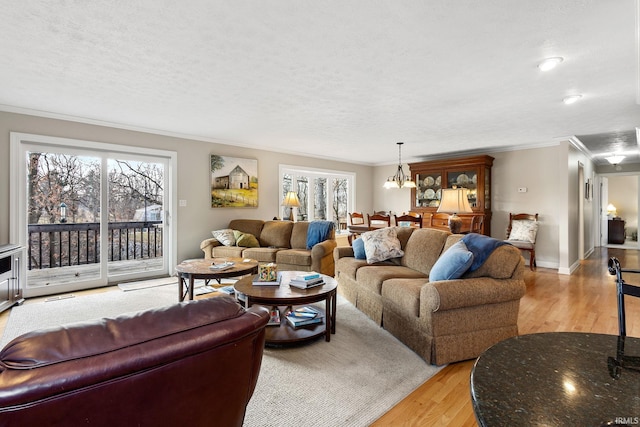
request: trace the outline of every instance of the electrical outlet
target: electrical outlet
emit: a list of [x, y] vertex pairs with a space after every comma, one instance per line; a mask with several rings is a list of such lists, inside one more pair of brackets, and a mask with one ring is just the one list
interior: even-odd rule
[[179, 200], [179, 206], [182, 207], [186, 207], [187, 205], [187, 200]]
[[519, 189], [518, 187], [518, 192], [521, 193], [525, 193], [527, 192], [527, 188], [525, 187], [520, 187]]

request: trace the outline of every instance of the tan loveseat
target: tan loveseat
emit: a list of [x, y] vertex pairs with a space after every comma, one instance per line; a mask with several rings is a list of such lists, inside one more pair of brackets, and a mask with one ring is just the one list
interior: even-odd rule
[[334, 275], [334, 265], [333, 250], [337, 245], [335, 238], [335, 231], [332, 230], [328, 239], [316, 244], [310, 249], [306, 249], [307, 239], [307, 233], [310, 223], [306, 221], [295, 222], [271, 220], [267, 221], [252, 219], [237, 219], [230, 221], [228, 228], [250, 234], [257, 237], [260, 247], [223, 246], [216, 238], [210, 238], [203, 241], [200, 246], [204, 253], [205, 259], [216, 257], [239, 257], [255, 259], [261, 263], [275, 262], [280, 270], [315, 271], [332, 276]]
[[362, 259], [355, 259], [352, 247], [337, 247], [334, 251], [336, 279], [339, 285], [339, 292], [359, 309], [430, 363], [440, 365], [473, 358], [495, 343], [518, 334], [517, 322], [520, 298], [525, 295], [524, 270], [524, 261], [518, 249], [510, 245], [499, 246], [476, 271], [464, 274], [460, 279], [429, 282], [429, 273], [440, 255], [464, 236], [435, 229], [416, 229], [396, 226], [397, 235], [404, 253], [403, 257], [372, 264]]

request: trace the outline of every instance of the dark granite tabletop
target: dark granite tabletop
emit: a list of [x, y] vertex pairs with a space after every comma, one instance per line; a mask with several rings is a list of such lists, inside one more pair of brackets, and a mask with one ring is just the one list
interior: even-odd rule
[[488, 349], [477, 359], [471, 374], [471, 398], [478, 423], [482, 426], [567, 426], [640, 425], [640, 338], [584, 333], [559, 332], [524, 335], [505, 340]]

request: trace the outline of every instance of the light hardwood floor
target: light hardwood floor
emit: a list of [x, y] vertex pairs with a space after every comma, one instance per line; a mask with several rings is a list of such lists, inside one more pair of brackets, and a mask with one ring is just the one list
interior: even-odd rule
[[[608, 275], [607, 262], [610, 256], [617, 256], [623, 268], [640, 268], [640, 250], [596, 248], [595, 252], [570, 276], [557, 274], [556, 270], [539, 268], [534, 273], [527, 269], [525, 279], [527, 291], [521, 302], [519, 317], [519, 334], [543, 332], [568, 331], [618, 334], [615, 276]], [[392, 426], [477, 426], [471, 403], [469, 380], [474, 361], [465, 361], [448, 365], [374, 423], [373, 427]], [[627, 335], [640, 337], [640, 298], [626, 298], [627, 322]], [[623, 277], [628, 283], [640, 285], [640, 275], [624, 273]]]
[[[527, 291], [521, 302], [519, 318], [520, 334], [559, 331], [572, 331], [614, 334], [618, 333], [615, 278], [609, 275], [606, 267], [609, 256], [617, 256], [624, 268], [640, 268], [640, 250], [596, 248], [595, 253], [582, 263], [578, 270], [570, 276], [560, 275], [554, 270], [539, 268], [534, 273], [526, 268], [525, 277]], [[373, 424], [374, 427], [392, 426], [477, 426], [471, 405], [469, 383], [470, 374], [474, 360], [449, 364]], [[640, 337], [640, 298], [627, 298], [627, 335]], [[624, 274], [625, 281], [640, 285], [640, 275]], [[0, 333], [4, 330], [9, 314], [9, 310], [0, 314]], [[87, 293], [108, 291], [109, 287], [96, 290], [73, 293], [79, 295]], [[43, 298], [35, 300], [27, 300], [27, 304]]]

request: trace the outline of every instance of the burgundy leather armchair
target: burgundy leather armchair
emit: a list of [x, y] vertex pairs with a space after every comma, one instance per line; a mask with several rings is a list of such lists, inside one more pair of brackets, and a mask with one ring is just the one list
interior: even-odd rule
[[268, 311], [257, 306], [246, 310], [228, 296], [191, 301], [120, 317], [31, 332], [14, 339], [0, 353], [0, 426], [179, 426], [241, 426], [258, 378], [264, 347], [264, 328], [268, 320]]

